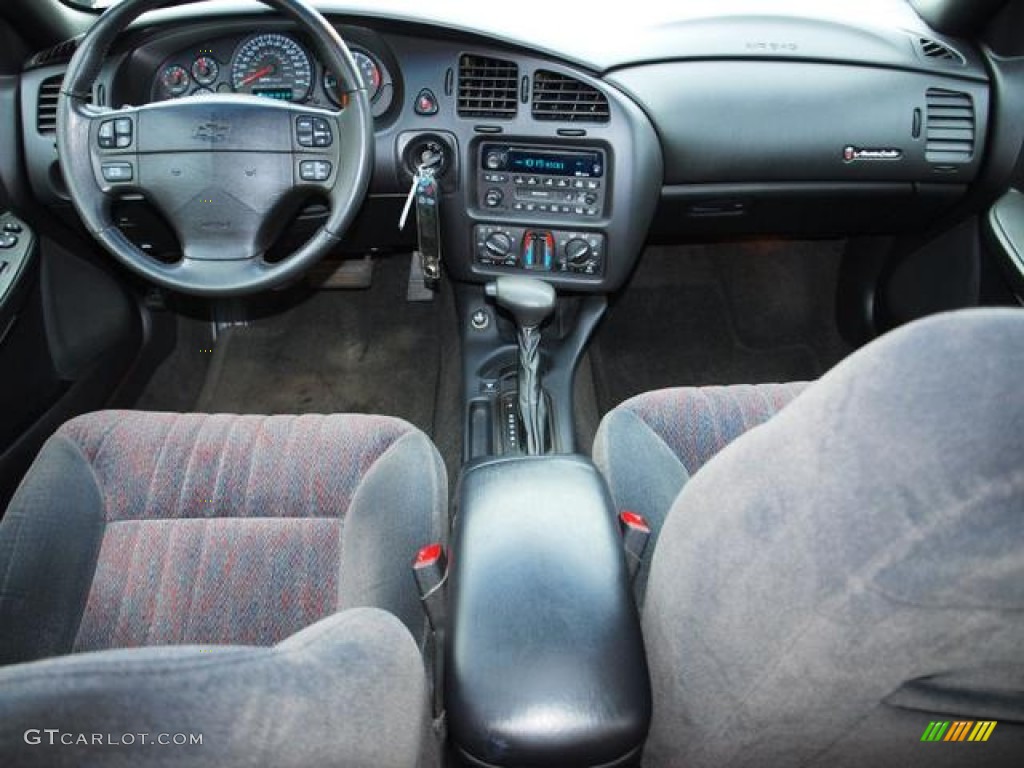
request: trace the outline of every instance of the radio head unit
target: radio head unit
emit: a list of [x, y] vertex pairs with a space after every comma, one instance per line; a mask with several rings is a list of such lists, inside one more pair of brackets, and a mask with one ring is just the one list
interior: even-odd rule
[[490, 212], [522, 214], [538, 214], [560, 218], [592, 219], [604, 216], [607, 181], [605, 177], [607, 159], [604, 150], [597, 148], [569, 148], [488, 143], [481, 145], [477, 172], [478, 204]]

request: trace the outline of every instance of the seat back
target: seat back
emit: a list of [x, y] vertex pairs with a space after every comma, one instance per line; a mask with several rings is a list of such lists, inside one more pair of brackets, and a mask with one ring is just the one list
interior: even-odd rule
[[[764, 425], [726, 447], [687, 483], [666, 519], [653, 559], [642, 620], [654, 687], [654, 720], [644, 762], [653, 766], [711, 766], [990, 765], [1024, 753], [1023, 729], [1024, 698], [1007, 670], [1020, 674], [1024, 656], [1024, 311], [978, 310], [930, 318], [891, 334], [847, 359]], [[931, 722], [998, 720], [997, 737], [949, 752], [923, 748], [920, 739]], [[959, 695], [907, 696], [932, 679]]]

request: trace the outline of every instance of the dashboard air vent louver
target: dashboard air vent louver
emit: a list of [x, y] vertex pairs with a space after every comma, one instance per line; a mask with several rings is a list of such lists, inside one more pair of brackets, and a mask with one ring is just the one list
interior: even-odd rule
[[962, 55], [946, 44], [936, 40], [922, 37], [918, 39], [918, 43], [921, 54], [927, 59], [935, 61], [963, 65], [965, 61]]
[[609, 106], [606, 96], [595, 88], [572, 77], [545, 70], [536, 70], [533, 80], [532, 115], [537, 120], [580, 122], [608, 122], [610, 114]]
[[926, 91], [926, 160], [931, 163], [967, 163], [973, 158], [975, 144], [975, 119], [973, 102], [970, 94], [936, 88]]
[[50, 64], [62, 63], [66, 63], [70, 61], [77, 49], [79, 38], [74, 38], [63, 42], [37, 53], [28, 61], [28, 68], [33, 68]]
[[37, 131], [41, 134], [56, 134], [56, 126], [57, 104], [63, 80], [63, 75], [56, 75], [43, 80], [40, 84], [37, 99], [37, 106], [36, 121]]
[[518, 81], [518, 66], [513, 62], [500, 59], [468, 54], [462, 54], [459, 63], [458, 103], [457, 110], [461, 117], [477, 117], [510, 118], [515, 116], [517, 111]]

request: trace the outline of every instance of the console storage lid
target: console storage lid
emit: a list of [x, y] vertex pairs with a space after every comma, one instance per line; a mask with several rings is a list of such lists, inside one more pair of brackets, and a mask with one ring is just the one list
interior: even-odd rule
[[636, 608], [631, 593], [616, 521], [604, 483], [589, 460], [570, 456], [491, 459], [467, 468], [461, 483], [451, 571], [452, 608], [446, 682], [448, 721], [452, 742], [468, 765], [510, 766], [613, 766], [637, 764], [650, 719], [650, 685]]

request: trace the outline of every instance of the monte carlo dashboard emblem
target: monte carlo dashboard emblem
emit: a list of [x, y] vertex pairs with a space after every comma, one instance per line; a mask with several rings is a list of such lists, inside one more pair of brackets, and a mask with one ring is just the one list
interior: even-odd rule
[[225, 140], [231, 132], [231, 126], [229, 124], [212, 120], [201, 124], [196, 127], [193, 132], [193, 138], [199, 140], [214, 143]]
[[848, 163], [861, 160], [866, 160], [871, 161], [875, 160], [888, 161], [900, 160], [903, 156], [902, 150], [895, 148], [864, 148], [848, 145], [843, 150], [843, 160]]

